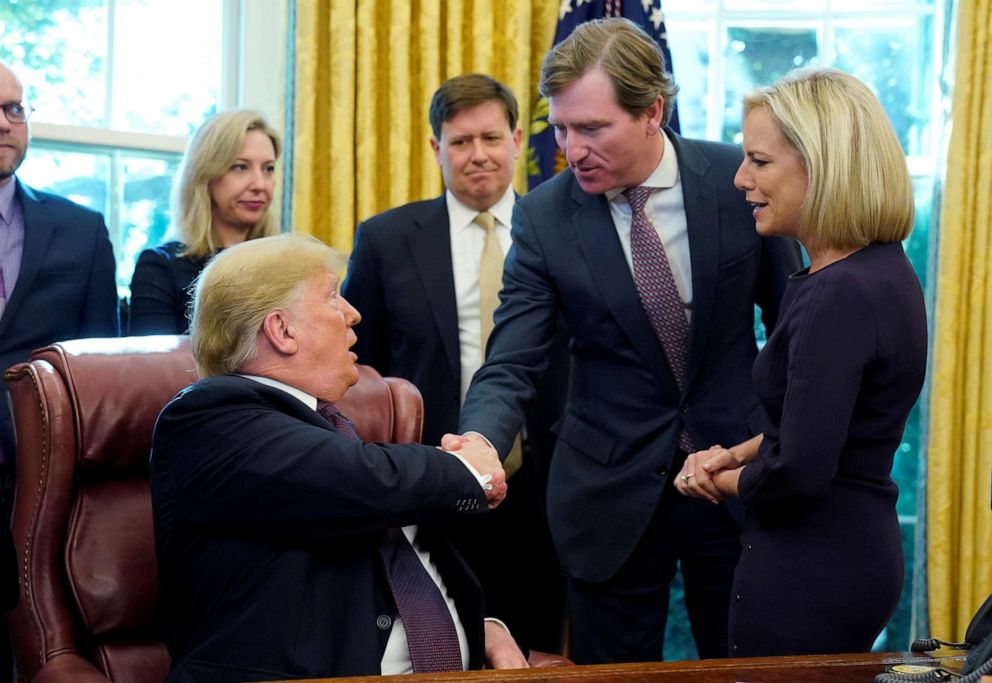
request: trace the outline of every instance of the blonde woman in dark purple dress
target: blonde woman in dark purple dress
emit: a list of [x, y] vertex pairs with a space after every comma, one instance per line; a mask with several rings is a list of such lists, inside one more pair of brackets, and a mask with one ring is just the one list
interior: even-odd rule
[[896, 506], [898, 491], [890, 473], [907, 418], [924, 382], [927, 345], [926, 316], [921, 288], [901, 245], [914, 224], [912, 189], [901, 146], [878, 100], [861, 81], [836, 69], [817, 68], [798, 71], [744, 98], [744, 160], [734, 181], [752, 207], [757, 231], [762, 235], [785, 235], [800, 239], [810, 258], [810, 267], [792, 276], [783, 297], [781, 319], [754, 364], [753, 380], [769, 420], [763, 434], [727, 449], [717, 445], [689, 456], [676, 482], [682, 494], [714, 500], [737, 496], [746, 508], [741, 558], [736, 571], [730, 611], [730, 655], [751, 656], [868, 651], [896, 608], [903, 581], [903, 558]]

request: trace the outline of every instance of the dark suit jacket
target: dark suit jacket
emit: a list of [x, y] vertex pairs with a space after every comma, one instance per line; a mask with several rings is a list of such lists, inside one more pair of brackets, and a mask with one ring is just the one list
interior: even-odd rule
[[[102, 215], [57, 196], [37, 191], [15, 180], [17, 184], [15, 198], [21, 206], [25, 230], [20, 272], [0, 320], [0, 372], [28, 358], [32, 350], [60, 340], [89, 337], [118, 336], [118, 302], [113, 251]], [[17, 599], [16, 567], [11, 564], [12, 547], [5, 512], [0, 512], [0, 521], [4, 530], [0, 535], [0, 608], [11, 608]], [[9, 409], [7, 390], [4, 382], [0, 412], [0, 441], [10, 474], [16, 457], [12, 415]]]
[[[338, 434], [330, 424], [296, 398], [279, 389], [234, 375], [204, 379], [179, 394], [164, 408], [155, 428], [151, 466], [151, 490], [163, 620], [174, 667], [168, 681], [240, 681], [378, 674], [395, 607], [381, 567], [378, 546], [386, 528], [422, 524], [486, 508], [484, 493], [468, 470], [451, 456], [421, 445], [364, 444]], [[446, 542], [422, 528], [421, 533], [457, 607], [469, 641], [473, 668], [481, 667], [483, 652], [482, 595], [472, 575]]]
[[136, 264], [131, 283], [129, 334], [136, 335], [169, 334], [187, 334], [189, 329], [188, 309], [192, 298], [191, 285], [208, 262], [209, 256], [193, 259], [180, 255], [185, 245], [176, 241], [170, 241], [159, 246], [142, 251]]
[[[17, 181], [16, 199], [21, 205], [25, 227], [25, 231], [21, 269], [0, 321], [0, 369], [4, 370], [28, 358], [32, 350], [60, 340], [118, 335], [118, 298], [116, 286], [114, 254], [102, 216], [63, 198], [34, 190]], [[10, 457], [14, 450], [11, 416], [7, 408], [6, 389], [4, 385], [4, 409], [0, 411], [0, 436], [4, 452]]]
[[513, 245], [506, 262], [501, 298], [486, 365], [477, 373], [462, 412], [460, 430], [478, 430], [504, 451], [533, 395], [533, 378], [543, 368], [555, 317], [562, 312], [571, 338], [571, 384], [550, 473], [548, 503], [551, 531], [567, 574], [588, 581], [605, 581], [628, 559], [655, 511], [663, 487], [672, 470], [678, 435], [684, 424], [698, 447], [735, 444], [761, 431], [764, 417], [751, 386], [751, 366], [755, 356], [754, 305], [760, 304], [767, 327], [774, 324], [787, 274], [802, 267], [795, 241], [757, 236], [749, 206], [731, 181], [742, 158], [739, 147], [687, 140], [671, 134], [677, 151], [691, 254], [693, 301], [687, 372], [681, 393], [640, 302], [604, 195], [586, 195], [568, 170], [519, 200], [513, 218]]
[[[425, 405], [423, 443], [437, 444], [444, 433], [457, 431], [460, 405], [461, 367], [457, 309], [451, 253], [449, 218], [444, 194], [434, 199], [410, 203], [385, 212], [359, 224], [342, 293], [364, 318], [355, 329], [359, 340], [353, 348], [362, 363], [374, 366], [381, 374], [409, 378], [422, 392]], [[552, 423], [560, 417], [567, 379], [567, 357], [563, 334], [552, 351], [552, 370], [542, 382], [540, 399], [528, 417], [529, 453], [547, 458], [553, 449]]]

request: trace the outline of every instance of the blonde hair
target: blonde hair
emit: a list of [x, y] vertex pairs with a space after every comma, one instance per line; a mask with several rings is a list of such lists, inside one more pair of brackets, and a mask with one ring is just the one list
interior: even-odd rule
[[255, 355], [258, 334], [265, 318], [271, 311], [291, 306], [302, 284], [329, 271], [337, 272], [345, 266], [343, 256], [312, 236], [288, 233], [244, 242], [226, 249], [213, 258], [196, 280], [190, 331], [193, 353], [200, 375], [206, 377], [234, 372]]
[[890, 122], [878, 100], [868, 87], [855, 77], [834, 68], [814, 67], [792, 71], [772, 85], [758, 89], [743, 98], [744, 116], [756, 108], [763, 108], [770, 114], [788, 143], [802, 159], [809, 178], [809, 190], [799, 213], [803, 239], [822, 248], [856, 248], [872, 242], [891, 242], [905, 239], [912, 230], [914, 214], [912, 187], [903, 151]]
[[[184, 245], [183, 255], [194, 258], [212, 254], [220, 248], [212, 227], [212, 203], [209, 186], [211, 182], [224, 174], [241, 151], [249, 131], [257, 130], [264, 133], [272, 142], [277, 160], [281, 151], [280, 137], [260, 113], [250, 110], [236, 109], [217, 114], [202, 124], [190, 141], [184, 155], [178, 179], [172, 194], [173, 233]], [[246, 240], [275, 235], [279, 232], [278, 219], [270, 204], [265, 213], [249, 232]]]

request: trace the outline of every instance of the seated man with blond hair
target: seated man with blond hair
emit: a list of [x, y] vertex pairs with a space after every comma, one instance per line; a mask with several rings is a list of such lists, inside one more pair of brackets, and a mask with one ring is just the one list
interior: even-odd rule
[[430, 523], [493, 508], [505, 497], [505, 475], [494, 450], [463, 442], [456, 455], [425, 445], [364, 444], [334, 404], [358, 378], [352, 329], [361, 316], [337, 291], [338, 254], [314, 238], [297, 234], [248, 241], [221, 252], [202, 273], [196, 285], [191, 331], [194, 355], [202, 379], [180, 393], [164, 409], [154, 430], [151, 482], [163, 621], [173, 665], [168, 681], [242, 681], [457, 670], [482, 667], [525, 667], [525, 660], [502, 625], [483, 620], [482, 594], [474, 577], [444, 538], [433, 532]]

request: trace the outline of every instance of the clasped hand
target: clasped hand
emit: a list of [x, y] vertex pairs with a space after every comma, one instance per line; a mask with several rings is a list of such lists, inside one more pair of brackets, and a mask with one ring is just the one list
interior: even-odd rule
[[685, 496], [700, 498], [716, 504], [728, 495], [737, 495], [737, 481], [742, 464], [730, 450], [719, 445], [715, 445], [706, 450], [695, 452], [687, 455], [684, 465], [677, 475], [674, 484], [677, 490]]
[[441, 441], [441, 449], [445, 451], [454, 451], [483, 476], [490, 475], [490, 488], [485, 491], [489, 509], [493, 509], [501, 503], [506, 495], [507, 489], [506, 476], [497, 452], [486, 440], [476, 433], [470, 433], [465, 435], [445, 434]]

